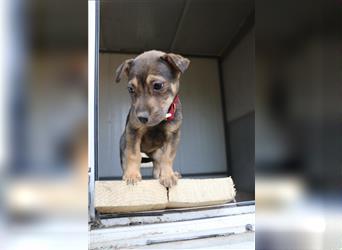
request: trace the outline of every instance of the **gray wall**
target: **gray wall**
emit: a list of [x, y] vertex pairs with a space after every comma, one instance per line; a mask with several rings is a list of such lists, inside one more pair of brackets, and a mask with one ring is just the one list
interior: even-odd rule
[[229, 132], [231, 159], [230, 159], [232, 175], [238, 191], [254, 192], [254, 158], [255, 154], [254, 147], [254, 130], [255, 90], [255, 57], [254, 34], [254, 28], [249, 31], [229, 54], [223, 59], [222, 66], [225, 95], [228, 129]]
[[[191, 62], [189, 69], [183, 76], [181, 80], [181, 90], [180, 97], [183, 107], [184, 118], [182, 128], [181, 142], [176, 159], [174, 168], [178, 170], [183, 174], [193, 174], [226, 172], [227, 168], [226, 161], [223, 122], [219, 83], [218, 65], [216, 59], [190, 58]], [[132, 55], [100, 53], [100, 82], [99, 107], [99, 177], [121, 177], [121, 170], [119, 160], [119, 138], [124, 128], [126, 116], [129, 109], [129, 97], [127, 91], [125, 78], [120, 84], [114, 84], [114, 74], [115, 70], [125, 59], [133, 57]], [[142, 173], [150, 175], [151, 170], [145, 171]]]

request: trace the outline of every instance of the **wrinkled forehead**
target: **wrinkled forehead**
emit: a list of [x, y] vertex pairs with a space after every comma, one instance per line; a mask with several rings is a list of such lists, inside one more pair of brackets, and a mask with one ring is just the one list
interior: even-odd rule
[[134, 61], [129, 73], [129, 79], [136, 77], [139, 81], [144, 82], [145, 82], [148, 76], [151, 75], [160, 76], [169, 81], [171, 81], [176, 77], [175, 74], [171, 68], [169, 64], [159, 57], [153, 56], [150, 57], [137, 57]]

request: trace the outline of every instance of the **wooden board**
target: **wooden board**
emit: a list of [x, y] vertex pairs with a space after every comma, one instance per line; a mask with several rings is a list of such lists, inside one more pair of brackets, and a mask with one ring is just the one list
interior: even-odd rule
[[166, 208], [167, 201], [167, 190], [160, 184], [158, 180], [147, 180], [139, 182], [137, 185], [128, 185], [123, 181], [97, 181], [95, 184], [95, 206], [96, 210], [102, 213], [110, 213], [131, 212], [162, 209]]
[[225, 203], [234, 200], [235, 194], [235, 189], [231, 177], [226, 178], [198, 179], [180, 179], [177, 185], [168, 190], [160, 184], [158, 180], [144, 180], [135, 185], [128, 185], [122, 181], [97, 181], [95, 185], [95, 208], [102, 213], [123, 213], [144, 211], [171, 208], [205, 206]]
[[198, 179], [183, 179], [179, 180], [178, 184], [170, 189], [168, 193], [169, 197], [169, 202], [167, 206], [171, 208], [178, 207], [185, 207], [204, 206], [211, 205], [220, 204], [234, 200], [235, 194], [236, 194], [232, 178], [228, 177], [226, 178]]

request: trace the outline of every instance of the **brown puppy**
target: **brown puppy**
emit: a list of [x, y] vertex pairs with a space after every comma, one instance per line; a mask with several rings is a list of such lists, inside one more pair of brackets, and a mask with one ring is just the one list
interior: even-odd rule
[[166, 187], [170, 187], [176, 184], [179, 176], [178, 173], [173, 171], [173, 163], [180, 137], [180, 128], [182, 120], [182, 111], [181, 104], [178, 98], [179, 84], [180, 75], [188, 68], [190, 61], [182, 56], [170, 53], [170, 54], [153, 50], [144, 53], [133, 59], [127, 60], [120, 65], [116, 72], [116, 82], [119, 82], [124, 72], [128, 78], [128, 91], [131, 97], [131, 107], [127, 117], [125, 129], [120, 140], [120, 158], [123, 171], [123, 179], [129, 184], [134, 184], [141, 180], [140, 166], [141, 162], [141, 152], [147, 154], [153, 162], [153, 177], [159, 179], [161, 184]]

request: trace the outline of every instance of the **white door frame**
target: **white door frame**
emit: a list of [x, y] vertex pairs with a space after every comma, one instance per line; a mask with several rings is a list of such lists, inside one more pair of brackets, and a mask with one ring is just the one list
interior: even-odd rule
[[88, 0], [88, 162], [89, 166], [88, 173], [88, 187], [89, 199], [88, 203], [89, 215], [91, 221], [95, 221], [96, 214], [94, 204], [94, 200], [95, 182], [97, 174], [97, 166], [98, 124], [98, 108], [97, 104], [98, 96], [98, 84], [99, 76], [98, 72], [99, 64], [99, 16], [100, 15], [99, 8], [99, 0]]

